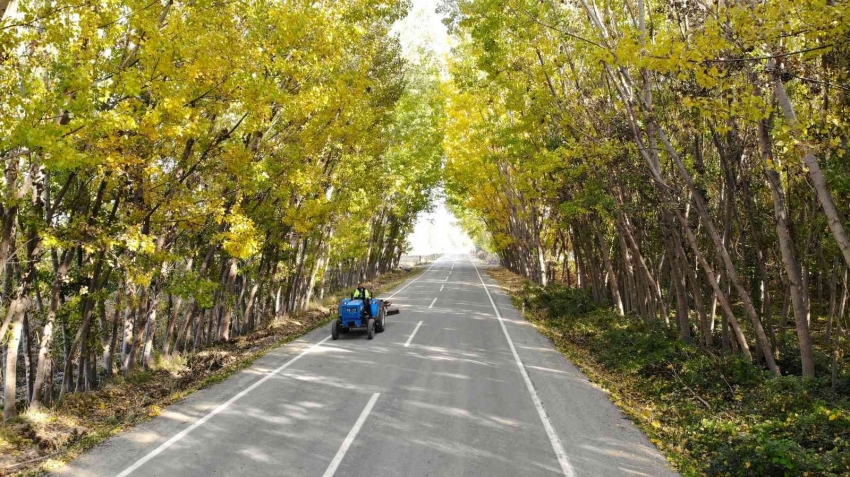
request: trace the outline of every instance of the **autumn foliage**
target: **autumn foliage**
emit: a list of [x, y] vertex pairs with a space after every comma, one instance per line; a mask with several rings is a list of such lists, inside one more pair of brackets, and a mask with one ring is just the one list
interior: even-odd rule
[[389, 29], [406, 11], [405, 3], [379, 0], [333, 2], [72, 0], [59, 2], [25, 1], [1, 2], [0, 49], [0, 151], [5, 167], [0, 212], [0, 270], [3, 285], [4, 417], [13, 417], [22, 405], [38, 407], [99, 386], [113, 374], [156, 367], [158, 356], [189, 354], [213, 342], [227, 342], [305, 308], [325, 294], [396, 268], [417, 213], [427, 207], [440, 173], [442, 108], [433, 67], [405, 61]]
[[452, 61], [446, 132], [446, 182], [451, 200], [473, 233], [482, 236], [506, 267], [542, 285], [557, 282], [587, 290], [596, 304], [611, 303], [619, 314], [633, 313], [677, 330], [682, 341], [740, 354], [777, 375], [830, 376], [837, 389], [841, 383], [847, 343], [850, 185], [850, 98], [847, 93], [850, 10], [846, 1], [699, 2], [592, 1], [538, 2], [507, 0], [496, 2], [460, 1], [447, 9], [450, 25], [461, 40]]

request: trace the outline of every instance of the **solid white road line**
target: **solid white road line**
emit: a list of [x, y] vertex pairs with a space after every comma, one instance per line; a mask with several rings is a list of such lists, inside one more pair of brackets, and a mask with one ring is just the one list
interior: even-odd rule
[[323, 475], [323, 477], [332, 477], [336, 471], [349, 448], [353, 442], [374, 406], [381, 393], [374, 393], [347, 436], [343, 442], [342, 445], [327, 469]]
[[544, 426], [563, 473], [567, 477], [575, 477], [575, 472], [564, 450], [560, 440], [546, 413], [542, 403], [518, 354], [511, 338], [504, 323], [503, 319], [485, 283], [473, 261], [473, 265], [498, 319], [511, 351], [535, 406]]
[[434, 305], [437, 300], [437, 297], [435, 297], [432, 301], [428, 308], [433, 308]]
[[444, 285], [441, 285], [440, 292], [442, 292], [444, 287]]
[[404, 347], [409, 347], [410, 343], [411, 343], [414, 336], [422, 324], [422, 321], [419, 321], [415, 328], [407, 340], [404, 345]]
[[454, 268], [454, 264], [452, 264], [451, 269], [452, 271]]
[[424, 275], [429, 272], [430, 272], [433, 267], [440, 259], [436, 259], [432, 264], [427, 270], [405, 285], [404, 286], [393, 293], [388, 297], [385, 299], [389, 299], [392, 298], [397, 294], [415, 282]]
[[313, 345], [257, 381], [214, 409], [191, 425], [168, 440], [117, 475], [116, 477], [126, 477], [146, 463], [190, 433], [205, 423], [214, 416], [218, 414], [268, 380], [297, 361], [301, 358], [317, 348], [332, 337], [328, 336], [319, 342]]

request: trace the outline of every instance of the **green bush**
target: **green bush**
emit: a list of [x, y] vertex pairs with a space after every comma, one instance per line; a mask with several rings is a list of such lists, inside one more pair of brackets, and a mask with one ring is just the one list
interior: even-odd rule
[[[791, 375], [776, 378], [742, 356], [709, 352], [678, 340], [675, 332], [658, 323], [631, 316], [621, 317], [609, 310], [595, 309], [585, 292], [554, 286], [541, 287], [525, 286], [521, 295], [531, 318], [564, 351], [596, 381], [611, 390], [619, 404], [676, 463], [684, 475], [741, 476], [850, 476], [850, 398], [845, 394], [834, 394], [827, 379], [807, 380]], [[785, 371], [793, 370], [798, 357], [784, 357]]]
[[796, 476], [817, 470], [817, 462], [797, 443], [789, 439], [772, 439], [767, 436], [759, 434], [747, 434], [734, 439], [728, 444], [721, 447], [717, 455], [712, 461], [707, 473], [708, 475], [719, 476], [733, 475], [738, 476]]
[[589, 294], [584, 289], [576, 289], [555, 285], [549, 285], [545, 287], [533, 286], [526, 284], [525, 295], [529, 304], [534, 308], [538, 310], [544, 310], [552, 317], [576, 316], [593, 311], [595, 307]]

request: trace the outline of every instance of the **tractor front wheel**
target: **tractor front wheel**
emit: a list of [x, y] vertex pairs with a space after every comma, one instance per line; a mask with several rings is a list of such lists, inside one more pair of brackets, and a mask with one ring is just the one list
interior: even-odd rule
[[374, 338], [375, 330], [375, 322], [374, 318], [370, 318], [368, 321], [367, 328], [367, 338], [370, 340]]
[[332, 324], [332, 339], [334, 340], [338, 340], [340, 332], [340, 322], [336, 319]]

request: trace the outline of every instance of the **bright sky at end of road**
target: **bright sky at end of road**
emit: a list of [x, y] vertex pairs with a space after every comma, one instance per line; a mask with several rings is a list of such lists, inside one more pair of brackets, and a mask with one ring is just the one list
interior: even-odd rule
[[474, 249], [474, 245], [466, 233], [461, 229], [453, 215], [447, 209], [441, 197], [436, 204], [434, 210], [429, 213], [424, 213], [419, 216], [413, 232], [408, 239], [411, 245], [409, 255], [423, 255], [447, 253], [463, 254]]
[[[432, 51], [445, 66], [445, 57], [449, 54], [452, 43], [445, 26], [442, 22], [443, 16], [436, 12], [440, 0], [413, 0], [410, 12], [405, 18], [397, 22], [393, 28], [393, 34], [397, 34], [401, 43], [404, 56], [411, 61], [417, 61], [420, 50]], [[411, 249], [408, 253], [415, 255], [423, 255], [445, 253], [465, 253], [474, 249], [471, 239], [457, 224], [453, 215], [448, 211], [442, 198], [438, 198], [434, 210], [419, 216], [413, 232], [409, 238]]]

